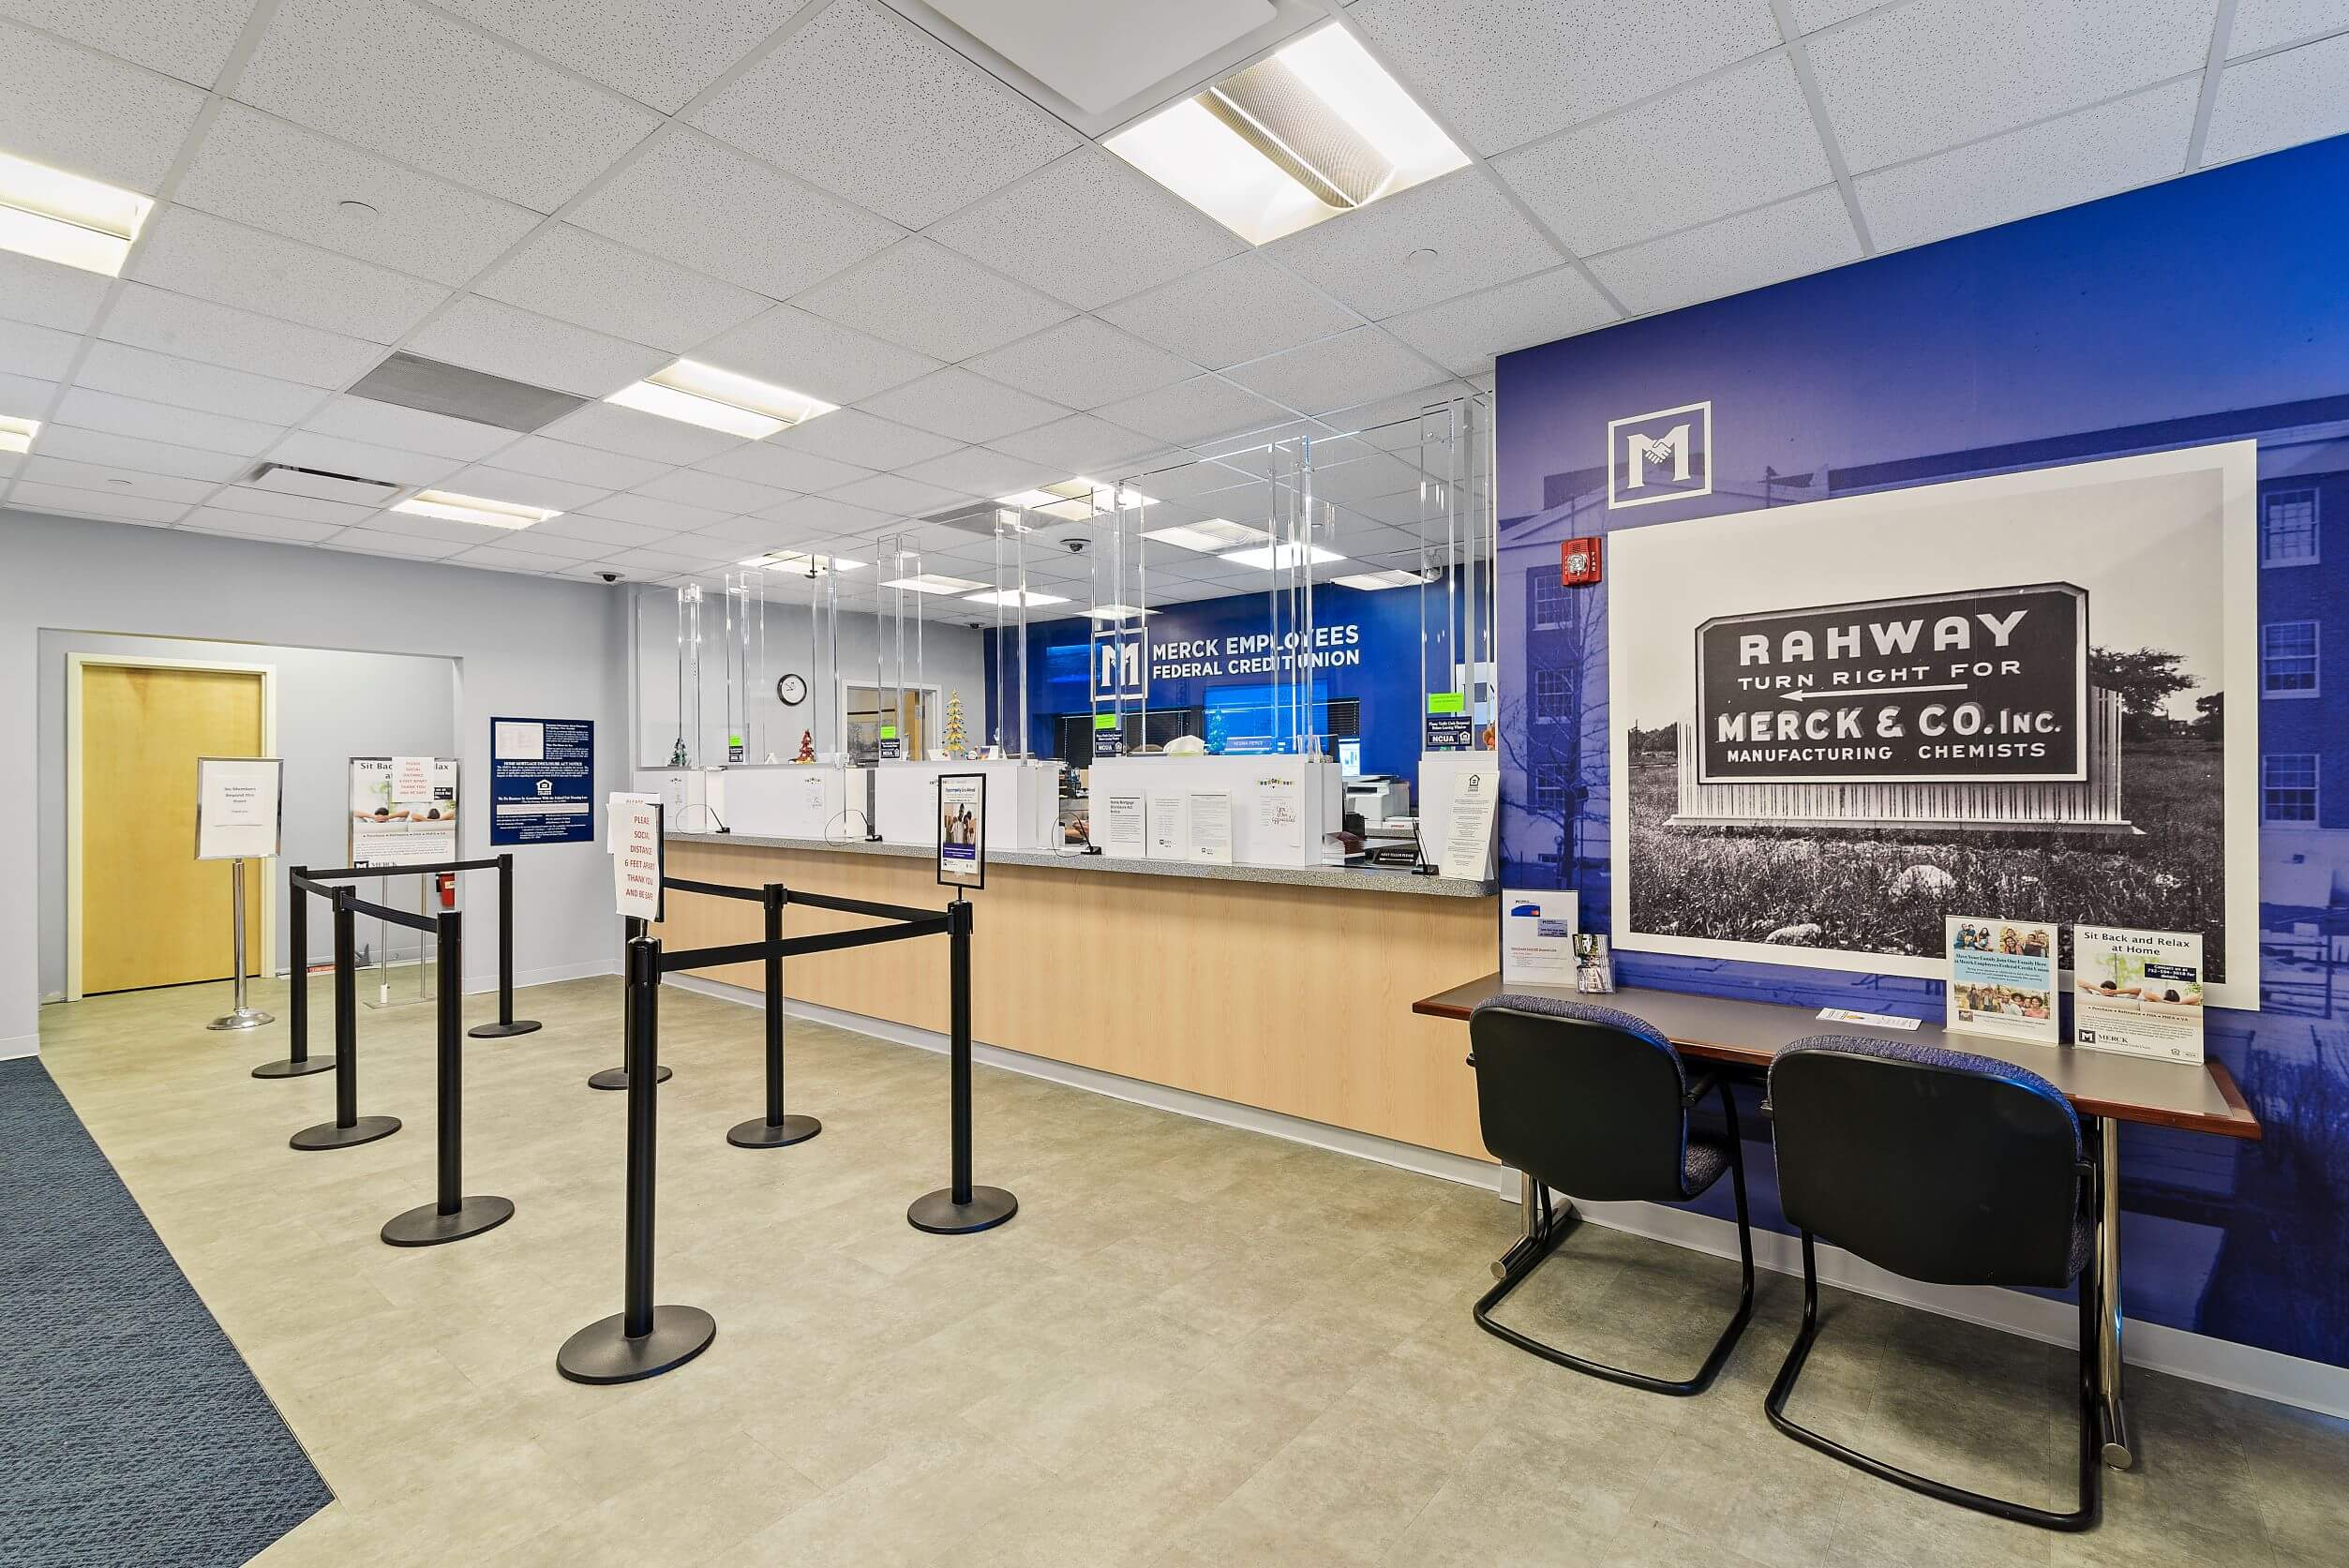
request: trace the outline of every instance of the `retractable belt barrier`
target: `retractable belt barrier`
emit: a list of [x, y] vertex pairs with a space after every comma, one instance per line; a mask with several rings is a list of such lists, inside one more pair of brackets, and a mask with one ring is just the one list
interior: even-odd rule
[[[290, 1146], [303, 1153], [353, 1146], [391, 1135], [400, 1129], [400, 1120], [390, 1116], [358, 1116], [357, 1099], [355, 946], [353, 899], [350, 889], [319, 885], [296, 867], [288, 876], [292, 894], [292, 933], [296, 943], [306, 942], [306, 893], [328, 897], [333, 911], [335, 1053], [330, 1064], [336, 1073], [334, 1120], [299, 1130], [290, 1139]], [[295, 1044], [293, 1062], [300, 1063], [307, 1055], [307, 959], [297, 968], [290, 997], [289, 1019]], [[296, 954], [306, 954], [306, 948], [296, 947]]]

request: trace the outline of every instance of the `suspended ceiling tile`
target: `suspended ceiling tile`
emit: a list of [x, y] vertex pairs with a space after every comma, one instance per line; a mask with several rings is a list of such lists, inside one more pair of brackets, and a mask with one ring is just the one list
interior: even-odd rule
[[866, 411], [965, 442], [980, 442], [1064, 416], [1070, 410], [958, 367], [949, 366], [860, 403]]
[[633, 493], [716, 510], [729, 515], [756, 511], [793, 498], [788, 490], [696, 469], [679, 469], [639, 485]]
[[254, 0], [0, 0], [0, 12], [104, 52], [204, 88], [211, 88], [253, 8]]
[[384, 355], [381, 345], [134, 283], [127, 283], [97, 329], [100, 337], [159, 352], [217, 364], [267, 377], [322, 387], [347, 385]]
[[445, 559], [472, 546], [472, 540], [446, 540], [377, 527], [347, 529], [328, 541], [326, 547], [352, 552], [429, 560]]
[[494, 467], [566, 481], [606, 491], [622, 489], [652, 479], [675, 465], [531, 435], [501, 447], [488, 460]]
[[2319, 43], [2227, 67], [2222, 75], [2204, 151], [2204, 163], [2208, 166], [2349, 131], [2349, 36], [2340, 36]]
[[957, 441], [853, 409], [841, 409], [786, 428], [761, 443], [775, 450], [801, 454], [875, 470], [890, 469], [945, 455], [957, 447]]
[[962, 492], [893, 474], [875, 474], [830, 492], [828, 498], [896, 516], [918, 516], [967, 502], [975, 499]]
[[538, 574], [559, 570], [571, 563], [568, 558], [501, 545], [475, 546], [450, 560], [451, 564], [480, 570], [494, 570]]
[[1859, 177], [1854, 186], [1873, 239], [1879, 249], [1898, 249], [2083, 202], [2182, 172], [2201, 91], [2199, 78], [2189, 78], [2119, 100]]
[[155, 214], [126, 275], [146, 284], [278, 319], [385, 344], [394, 343], [449, 295], [446, 288], [219, 218], [191, 207], [171, 206]]
[[1830, 125], [1852, 172], [1861, 172], [1941, 150], [2196, 69], [2207, 58], [2218, 0], [1910, 0], [1814, 39], [1806, 46]]
[[37, 482], [20, 475], [9, 493], [10, 505], [20, 508], [139, 522], [171, 523], [190, 509], [186, 501], [149, 499], [113, 488], [103, 492]]
[[1252, 253], [1237, 256], [1099, 312], [1111, 323], [1206, 367], [1219, 368], [1279, 351], [1357, 325], [1359, 319], [1299, 278]]
[[657, 127], [661, 118], [649, 109], [587, 83], [409, 0], [284, 0], [235, 86], [235, 97], [273, 113], [540, 212], [552, 212]]
[[267, 461], [402, 485], [430, 485], [441, 483], [465, 465], [460, 460], [306, 430], [292, 432], [266, 455]]
[[1149, 391], [1192, 376], [1195, 368], [1180, 357], [1154, 348], [1096, 318], [1082, 315], [970, 360], [969, 369], [1070, 408], [1087, 410]]
[[664, 351], [575, 326], [476, 295], [461, 299], [409, 339], [404, 346], [414, 353], [544, 387], [600, 398], [662, 367], [674, 357]]
[[597, 560], [613, 552], [616, 546], [598, 541], [583, 539], [552, 531], [549, 526], [571, 515], [564, 513], [513, 533], [518, 545], [537, 554], [552, 558], [567, 565]]
[[957, 362], [1034, 333], [1072, 314], [1066, 306], [995, 275], [965, 258], [920, 236], [908, 236], [848, 272], [800, 295], [794, 303], [803, 309], [941, 361]]
[[197, 88], [0, 20], [0, 147], [15, 155], [152, 196], [158, 188], [205, 99]]
[[1199, 376], [1100, 408], [1101, 415], [1115, 423], [1177, 445], [1193, 445], [1280, 423], [1289, 417], [1289, 411], [1216, 376]]
[[684, 351], [760, 313], [773, 303], [757, 293], [681, 268], [564, 223], [540, 233], [476, 287], [481, 294], [554, 319], [673, 351]]
[[[836, 498], [806, 495], [764, 510], [755, 521], [765, 523], [767, 533], [772, 533], [777, 526], [837, 537], [890, 527], [902, 520], [890, 513], [862, 506]], [[738, 537], [747, 538], [759, 536], [746, 532]]]
[[[1557, 265], [1566, 258], [1510, 202], [1486, 171], [1472, 166], [1276, 241], [1264, 248], [1266, 255], [1374, 321]], [[1414, 252], [1434, 252], [1414, 261]]]
[[1434, 374], [1429, 366], [1380, 328], [1365, 326], [1233, 369], [1230, 378], [1268, 398], [1300, 412], [1310, 413], [1358, 404], [1427, 383]]
[[317, 545], [343, 531], [343, 524], [324, 523], [210, 507], [199, 507], [183, 515], [177, 526], [189, 530], [235, 537], [274, 540], [288, 543]]
[[1758, 288], [1860, 260], [1860, 246], [1839, 191], [1831, 187], [1758, 211], [1593, 259], [1590, 264], [1604, 284], [1636, 315], [1667, 310]]
[[475, 461], [516, 440], [515, 431], [364, 397], [338, 395], [304, 423], [306, 428], [322, 433], [464, 461]]
[[[601, 515], [601, 510], [613, 500], [641, 500], [645, 498], [606, 497], [604, 500], [576, 511], [569, 511], [535, 526], [535, 530], [563, 536], [606, 550], [645, 545], [675, 530]], [[713, 520], [724, 515], [712, 513]]]
[[920, 229], [1010, 183], [1079, 144], [1071, 130], [936, 40], [867, 0], [837, 0], [692, 116], [694, 125], [909, 228]]
[[2349, 0], [2237, 0], [2226, 46], [2228, 56], [2232, 58], [2349, 29]]
[[85, 332], [95, 319], [111, 284], [100, 275], [16, 253], [0, 251], [0, 318], [75, 334]]
[[54, 413], [57, 423], [179, 445], [248, 455], [262, 452], [283, 436], [285, 427], [77, 386], [67, 391]]
[[572, 215], [573, 222], [615, 240], [775, 299], [785, 298], [883, 249], [901, 235], [899, 228], [706, 137], [676, 127], [592, 194]]
[[[1584, 255], [1610, 250], [1826, 184], [1833, 176], [1788, 53], [1775, 51], [1728, 71], [1497, 159], [1493, 170], [1571, 249]], [[1668, 179], [1624, 178], [1631, 169], [1670, 169]]]
[[362, 522], [378, 509], [285, 492], [232, 485], [211, 496], [208, 506], [273, 517], [293, 519], [339, 526]]
[[557, 441], [612, 451], [669, 465], [691, 464], [743, 444], [740, 438], [605, 402], [592, 402], [542, 428], [538, 434]]
[[445, 518], [385, 510], [375, 515], [367, 525], [371, 530], [398, 536], [455, 543], [463, 547], [498, 543], [510, 531], [499, 527], [481, 525]]
[[698, 465], [703, 470], [772, 486], [786, 492], [806, 493], [830, 489], [870, 475], [871, 469], [767, 441], [750, 443]]
[[1153, 449], [1158, 443], [1150, 438], [1084, 413], [998, 440], [996, 448], [1057, 470], [1055, 478], [1087, 474], [1099, 477], [1095, 470], [1115, 468]]
[[[49, 408], [61, 384], [57, 381], [24, 376], [0, 371], [0, 412], [21, 417], [37, 417]], [[10, 453], [0, 456], [13, 457], [18, 455]]]
[[1578, 268], [1566, 266], [1388, 320], [1384, 325], [1401, 340], [1457, 374], [1468, 374], [1488, 367], [1498, 354], [1581, 333], [1621, 319], [1619, 313]]
[[175, 501], [184, 507], [202, 501], [218, 486], [212, 481], [160, 474], [45, 455], [37, 451], [27, 455], [19, 470], [24, 480], [112, 494], [134, 495], [152, 500]]
[[779, 306], [769, 313], [696, 350], [696, 359], [756, 377], [838, 405], [854, 404], [937, 368], [938, 361], [789, 306]]
[[1035, 174], [933, 227], [929, 237], [1081, 309], [1090, 309], [1170, 281], [1245, 249], [1238, 237], [1112, 155], [1088, 145], [1070, 152]]
[[[419, 173], [232, 101], [223, 101], [173, 195], [174, 202], [349, 256], [454, 287], [469, 279], [523, 238], [542, 218], [527, 208]], [[342, 206], [345, 201], [362, 204], [371, 212]]]
[[1016, 493], [1047, 481], [1070, 477], [1067, 471], [1056, 471], [1050, 462], [1020, 456], [975, 444], [948, 455], [906, 467], [902, 471], [905, 476], [975, 496], [993, 497]]
[[[719, 522], [731, 514], [729, 509], [692, 504], [629, 492], [609, 495], [583, 505], [576, 514], [567, 512], [564, 516], [584, 515], [611, 520], [616, 529], [635, 526], [648, 533], [688, 531]], [[640, 539], [622, 536], [616, 542], [625, 544], [643, 543]], [[587, 537], [602, 537], [600, 533], [589, 531]]]
[[437, 486], [456, 493], [533, 507], [565, 512], [597, 500], [609, 492], [606, 487], [503, 469], [490, 462], [463, 469], [440, 482]]
[[73, 333], [17, 321], [0, 321], [0, 372], [52, 381], [63, 381], [82, 339]]
[[809, 0], [577, 0], [561, 5], [516, 4], [514, 0], [442, 0], [447, 7], [530, 50], [666, 113], [673, 113], [805, 7]]
[[1541, 0], [1357, 0], [1346, 13], [1416, 98], [1480, 153], [1493, 155], [1772, 48], [1781, 41], [1769, 0], [1617, 0], [1601, 9]]
[[217, 411], [281, 426], [305, 422], [320, 407], [323, 393], [317, 387], [252, 374], [101, 340], [91, 342], [75, 379], [77, 385], [200, 410]]

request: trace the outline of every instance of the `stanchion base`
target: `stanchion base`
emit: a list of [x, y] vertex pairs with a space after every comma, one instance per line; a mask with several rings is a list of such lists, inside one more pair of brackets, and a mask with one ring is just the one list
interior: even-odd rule
[[290, 1058], [269, 1061], [252, 1069], [251, 1076], [258, 1079], [285, 1079], [335, 1070], [336, 1062], [332, 1055], [320, 1055], [298, 1061]]
[[716, 1325], [711, 1313], [687, 1306], [655, 1306], [651, 1332], [637, 1339], [624, 1336], [624, 1313], [617, 1313], [589, 1324], [569, 1337], [558, 1352], [558, 1369], [566, 1380], [593, 1384], [611, 1384], [646, 1379], [666, 1372], [694, 1359], [712, 1343]]
[[730, 1144], [744, 1148], [772, 1148], [788, 1146], [809, 1140], [820, 1132], [822, 1124], [816, 1118], [801, 1114], [786, 1114], [780, 1126], [770, 1125], [763, 1116], [746, 1121], [729, 1129], [726, 1138]]
[[[613, 1068], [602, 1070], [591, 1076], [587, 1083], [591, 1089], [623, 1091], [628, 1087], [629, 1076], [624, 1068]], [[672, 1076], [671, 1069], [665, 1066], [658, 1068], [655, 1083], [666, 1083]]]
[[982, 1231], [1005, 1223], [1016, 1214], [1019, 1202], [1013, 1193], [996, 1187], [974, 1186], [968, 1203], [955, 1203], [950, 1188], [935, 1191], [916, 1201], [907, 1210], [908, 1222], [915, 1228], [931, 1233], [956, 1234]]
[[468, 1037], [477, 1038], [508, 1038], [537, 1031], [543, 1026], [536, 1021], [517, 1020], [502, 1023], [495, 1022], [475, 1026], [468, 1031]]
[[435, 1203], [427, 1203], [396, 1216], [382, 1226], [380, 1238], [389, 1246], [408, 1247], [428, 1247], [456, 1241], [495, 1228], [513, 1217], [516, 1205], [508, 1199], [493, 1196], [469, 1196], [462, 1199], [459, 1209], [454, 1214], [441, 1214]]
[[290, 1146], [296, 1151], [315, 1151], [352, 1146], [375, 1141], [397, 1132], [402, 1125], [397, 1117], [378, 1115], [361, 1117], [349, 1128], [329, 1122], [303, 1129], [290, 1139]]
[[212, 1021], [205, 1026], [212, 1031], [238, 1031], [253, 1029], [275, 1022], [273, 1015], [249, 1008], [239, 1008]]

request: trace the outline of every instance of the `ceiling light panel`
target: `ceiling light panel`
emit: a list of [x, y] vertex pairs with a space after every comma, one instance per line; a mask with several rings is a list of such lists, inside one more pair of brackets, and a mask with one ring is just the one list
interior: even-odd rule
[[1107, 141], [1104, 145], [1252, 244], [1265, 243], [1464, 166], [1469, 159], [1343, 27], [1331, 23]]
[[[1293, 567], [1299, 562], [1300, 545], [1284, 542], [1276, 545], [1272, 545], [1220, 554], [1218, 559], [1238, 565], [1265, 569]], [[1348, 558], [1318, 545], [1304, 546], [1304, 559], [1308, 564], [1320, 564], [1342, 561]]]
[[1012, 589], [965, 594], [965, 602], [977, 604], [1028, 607], [1038, 607], [1070, 603], [1066, 596]]
[[119, 276], [129, 248], [153, 207], [149, 198], [0, 152], [0, 248], [108, 276]]
[[396, 512], [510, 530], [526, 528], [561, 515], [559, 511], [524, 506], [509, 502], [450, 492], [426, 489], [391, 508]]
[[882, 587], [928, 594], [964, 594], [986, 587], [982, 582], [935, 574], [902, 577], [883, 582]]
[[741, 566], [801, 575], [819, 577], [835, 572], [845, 573], [863, 569], [869, 562], [842, 557], [788, 550], [775, 550], [737, 562]]
[[1143, 537], [1204, 554], [1220, 554], [1235, 548], [1267, 541], [1271, 537], [1265, 531], [1220, 518], [1208, 518], [1192, 524], [1172, 526], [1145, 530]]
[[1399, 569], [1386, 569], [1374, 572], [1339, 575], [1331, 579], [1335, 584], [1364, 590], [1377, 590], [1419, 585], [1427, 579], [1419, 573]]
[[40, 430], [40, 421], [10, 416], [0, 416], [0, 453], [25, 453], [29, 451], [31, 442]]
[[834, 405], [770, 382], [691, 360], [680, 360], [652, 376], [612, 395], [607, 402], [756, 441], [833, 410]]

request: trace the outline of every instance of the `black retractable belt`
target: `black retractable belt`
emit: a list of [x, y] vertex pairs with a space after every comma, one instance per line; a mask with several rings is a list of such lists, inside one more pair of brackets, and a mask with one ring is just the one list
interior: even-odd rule
[[514, 859], [510, 852], [496, 857], [499, 887], [498, 934], [499, 980], [497, 1019], [494, 1023], [477, 1025], [469, 1032], [472, 1038], [507, 1038], [536, 1031], [542, 1027], [540, 1022], [514, 1019], [515, 969], [513, 919], [514, 904]]
[[950, 1113], [951, 1171], [950, 1187], [925, 1195], [909, 1207], [906, 1217], [915, 1228], [935, 1233], [968, 1233], [1005, 1223], [1017, 1213], [1018, 1202], [1013, 1193], [996, 1187], [973, 1187], [971, 1107], [972, 1047], [970, 950], [973, 905], [959, 895], [947, 910], [950, 949]]
[[336, 1119], [303, 1129], [291, 1137], [290, 1147], [306, 1152], [352, 1146], [387, 1137], [401, 1127], [398, 1118], [381, 1115], [362, 1117], [357, 1114], [356, 1070], [356, 1001], [353, 898], [347, 889], [333, 889], [335, 963], [335, 1023]]
[[288, 889], [289, 959], [287, 1016], [290, 1051], [287, 1057], [263, 1063], [252, 1069], [251, 1076], [260, 1079], [284, 1079], [335, 1069], [334, 1057], [311, 1058], [307, 1046], [307, 998], [308, 956], [307, 917], [306, 868], [295, 866], [289, 868]]
[[[631, 1038], [627, 1010], [633, 1000], [633, 991], [625, 982], [626, 944], [647, 933], [649, 923], [639, 918], [630, 917], [623, 919], [623, 978], [622, 1061], [621, 1066], [599, 1070], [590, 1076], [586, 1083], [591, 1088], [608, 1091], [625, 1091], [630, 1083], [627, 1042]], [[671, 1069], [666, 1066], [656, 1066], [659, 1082], [667, 1082], [672, 1076]]]
[[439, 915], [437, 1067], [438, 1071], [437, 1185], [436, 1201], [404, 1212], [385, 1223], [380, 1234], [387, 1245], [414, 1247], [451, 1243], [493, 1229], [514, 1216], [515, 1203], [501, 1196], [464, 1196], [461, 1165], [461, 1062], [463, 1044], [461, 978], [461, 914], [449, 910]]
[[785, 1147], [806, 1141], [821, 1131], [820, 1120], [806, 1114], [785, 1114], [784, 1093], [784, 994], [782, 942], [785, 907], [791, 896], [782, 884], [767, 884], [762, 892], [766, 950], [764, 957], [766, 1087], [766, 1115], [742, 1122], [727, 1131], [728, 1143], [744, 1148]]

